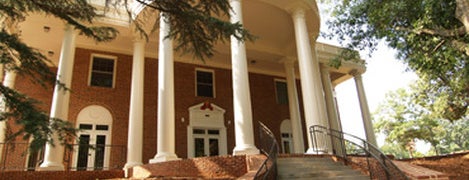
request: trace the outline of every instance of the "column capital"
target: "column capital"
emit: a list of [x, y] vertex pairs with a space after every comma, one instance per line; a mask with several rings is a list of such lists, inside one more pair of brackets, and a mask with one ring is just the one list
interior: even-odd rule
[[284, 57], [281, 61], [280, 63], [282, 63], [287, 66], [292, 66], [297, 62], [297, 58], [291, 57]]
[[132, 41], [134, 44], [137, 43], [141, 43], [145, 44], [146, 42], [146, 40], [144, 38], [136, 36], [134, 36]]
[[291, 15], [294, 19], [301, 19], [299, 18], [304, 19], [305, 17], [305, 13], [306, 13], [304, 8], [300, 6], [294, 6], [287, 8]]
[[354, 76], [356, 78], [361, 78], [361, 76], [362, 72], [357, 71], [359, 70], [354, 69], [352, 70], [347, 74]]
[[146, 38], [144, 34], [139, 30], [137, 28], [135, 24], [133, 23], [132, 22], [131, 27], [132, 29], [130, 33], [128, 34], [132, 36], [132, 42], [137, 43], [144, 42], [144, 43], [146, 42]]
[[330, 66], [324, 63], [318, 63], [320, 64], [320, 68], [325, 70], [329, 70], [330, 68]]

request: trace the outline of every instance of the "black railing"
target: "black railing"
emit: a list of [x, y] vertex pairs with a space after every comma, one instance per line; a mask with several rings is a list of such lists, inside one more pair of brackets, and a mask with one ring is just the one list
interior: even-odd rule
[[[65, 147], [64, 163], [66, 166], [66, 170], [100, 170], [121, 169], [124, 167], [126, 160], [126, 147], [123, 145], [103, 145], [87, 144], [80, 145], [74, 144], [71, 149]], [[44, 152], [43, 149], [33, 152], [29, 150], [30, 144], [25, 142], [10, 142], [8, 143], [0, 143], [0, 171], [35, 171], [43, 161]], [[82, 153], [82, 158], [86, 158], [84, 163], [78, 163], [79, 149]], [[93, 158], [87, 158], [93, 155]], [[88, 163], [91, 160], [95, 161]]]
[[6, 143], [0, 143], [1, 154], [0, 152], [1, 161], [0, 170], [3, 171], [17, 171], [34, 170], [35, 166], [41, 161], [42, 157], [40, 158], [37, 156], [41, 154], [41, 151], [35, 152], [33, 153], [29, 152], [29, 143], [23, 142], [8, 142]]
[[259, 169], [256, 173], [254, 179], [258, 180], [262, 179], [263, 180], [269, 179], [269, 180], [273, 179], [277, 179], [277, 166], [276, 162], [279, 148], [277, 141], [274, 135], [263, 123], [259, 122], [259, 138], [260, 145], [259, 143], [259, 148], [263, 154], [267, 156], [266, 160], [264, 161]]
[[[327, 128], [319, 125], [316, 125], [309, 128], [313, 143], [313, 149], [315, 149], [317, 153], [330, 152], [343, 159], [345, 163], [352, 162], [359, 166], [363, 169], [367, 169], [370, 174], [370, 179], [382, 179], [393, 180], [408, 179], [404, 173], [392, 162], [392, 160], [382, 153], [377, 147], [358, 137], [344, 132]], [[329, 147], [333, 147], [331, 151], [328, 150]]]
[[[95, 170], [103, 170], [122, 169], [126, 162], [126, 146], [122, 145], [96, 144], [73, 144], [71, 149], [66, 149], [65, 154], [65, 158], [64, 162], [68, 164], [68, 170], [86, 171]], [[91, 159], [87, 158], [90, 156], [94, 157]]]

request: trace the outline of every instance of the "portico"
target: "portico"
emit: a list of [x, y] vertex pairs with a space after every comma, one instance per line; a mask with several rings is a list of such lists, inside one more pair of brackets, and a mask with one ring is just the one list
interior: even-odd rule
[[[173, 51], [172, 40], [165, 38], [171, 27], [163, 19], [159, 20], [159, 31], [152, 34], [148, 42], [142, 39], [132, 31], [130, 25], [114, 25], [121, 30], [122, 37], [104, 45], [91, 43], [82, 37], [76, 35], [72, 28], [66, 26], [64, 35], [56, 38], [63, 40], [58, 61], [60, 78], [70, 78], [61, 80], [71, 86], [74, 61], [76, 47], [104, 54], [109, 53], [119, 57], [116, 61], [117, 71], [128, 67], [119, 65], [125, 61], [119, 54], [131, 57], [131, 64], [129, 72], [119, 72], [118, 76], [128, 76], [120, 79], [115, 77], [115, 83], [127, 83], [128, 94], [122, 94], [122, 99], [129, 99], [119, 104], [126, 104], [128, 114], [122, 118], [114, 118], [113, 127], [125, 127], [125, 133], [112, 133], [114, 143], [124, 141], [127, 149], [125, 169], [148, 162], [154, 163], [194, 156], [197, 137], [205, 149], [200, 150], [210, 155], [207, 144], [212, 137], [218, 141], [220, 154], [247, 155], [260, 153], [256, 145], [256, 125], [258, 121], [266, 122], [269, 128], [275, 129], [274, 134], [280, 138], [280, 120], [289, 119], [291, 123], [292, 141], [292, 153], [332, 153], [332, 147], [327, 146], [329, 139], [318, 139], [319, 148], [314, 148], [307, 129], [313, 125], [320, 125], [340, 130], [340, 121], [333, 96], [333, 86], [351, 78], [355, 78], [365, 124], [370, 122], [365, 95], [359, 75], [365, 71], [364, 65], [346, 61], [339, 69], [328, 67], [328, 61], [339, 54], [340, 48], [315, 42], [319, 32], [319, 16], [316, 3], [304, 0], [229, 0], [233, 10], [229, 21], [241, 23], [259, 38], [254, 42], [244, 42], [232, 37], [230, 42], [217, 44], [216, 49], [217, 53], [209, 60], [202, 62]], [[56, 90], [53, 94], [51, 117], [74, 120], [75, 116], [69, 116], [69, 93]], [[64, 170], [62, 146], [47, 146], [45, 150], [45, 162], [41, 165], [40, 170]], [[193, 70], [206, 69], [212, 74], [208, 84], [213, 89], [213, 97], [203, 97], [191, 92], [197, 87], [197, 73], [185, 73], [182, 68]], [[283, 106], [261, 94], [278, 95], [282, 93], [274, 88], [274, 79], [284, 79], [287, 89], [288, 104]], [[115, 114], [121, 113], [112, 106], [98, 100], [93, 102], [102, 105]], [[215, 110], [197, 111], [202, 102], [208, 102]], [[269, 116], [276, 107], [282, 119], [277, 120]], [[193, 120], [194, 112], [209, 116]], [[153, 60], [158, 68], [151, 69], [147, 68]], [[146, 106], [147, 101], [154, 101], [156, 106]], [[272, 84], [262, 84], [264, 79], [272, 80]], [[64, 25], [54, 24], [54, 29], [61, 29]], [[146, 150], [145, 144], [150, 144], [154, 150]], [[367, 133], [367, 138], [374, 139], [373, 133]], [[149, 92], [145, 91], [149, 86], [156, 87]], [[144, 115], [149, 111], [156, 112], [148, 116]], [[151, 124], [156, 121], [150, 129], [144, 124]], [[25, 30], [25, 36], [34, 32]], [[367, 124], [368, 132], [372, 132], [371, 126]], [[93, 91], [105, 91], [94, 87]], [[109, 92], [121, 87], [114, 86]], [[205, 134], [200, 133], [196, 130], [203, 130]], [[221, 118], [210, 118], [214, 116], [221, 116]], [[153, 158], [146, 158], [151, 153]], [[208, 124], [204, 120], [215, 123]], [[152, 82], [151, 77], [157, 77]], [[92, 65], [87, 65], [90, 70]]]

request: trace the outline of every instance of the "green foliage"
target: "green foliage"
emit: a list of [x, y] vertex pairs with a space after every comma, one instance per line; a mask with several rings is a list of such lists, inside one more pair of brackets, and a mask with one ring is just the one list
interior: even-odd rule
[[405, 149], [403, 148], [399, 145], [391, 143], [387, 143], [380, 147], [380, 148], [383, 153], [387, 155], [392, 155], [397, 159], [411, 158], [410, 157], [409, 152]]
[[[361, 50], [374, 50], [379, 41], [384, 40], [391, 47], [397, 50], [399, 59], [403, 61], [409, 68], [417, 73], [425, 82], [429, 86], [426, 90], [435, 96], [441, 97], [438, 102], [444, 110], [440, 112], [441, 119], [456, 120], [467, 115], [469, 103], [469, 31], [469, 24], [462, 24], [455, 12], [459, 12], [469, 17], [469, 13], [462, 3], [468, 0], [452, 0], [443, 1], [437, 0], [343, 0], [334, 2], [336, 6], [332, 12], [333, 17], [331, 21], [327, 23], [331, 32], [324, 35], [327, 37], [336, 38], [349, 48]], [[462, 7], [463, 11], [456, 11], [457, 7]]]
[[[173, 38], [176, 42], [175, 49], [180, 51], [180, 52], [192, 54], [195, 58], [204, 60], [205, 58], [213, 56], [214, 51], [213, 48], [216, 43], [229, 41], [230, 37], [232, 36], [239, 40], [253, 40], [256, 38], [246, 30], [239, 22], [231, 23], [223, 19], [229, 19], [229, 12], [232, 10], [228, 1], [198, 1], [182, 0], [178, 1], [166, 0], [152, 1], [150, 4], [143, 0], [136, 0], [139, 2], [143, 3], [159, 12], [164, 12], [163, 14], [170, 25], [171, 31], [168, 37]], [[143, 34], [147, 37], [149, 36], [149, 32], [143, 31], [143, 27], [149, 22], [143, 21], [135, 21], [134, 23]], [[149, 15], [159, 16], [159, 13], [154, 13]]]
[[[0, 17], [1, 21], [0, 42], [0, 62], [6, 71], [14, 71], [20, 75], [29, 77], [35, 83], [39, 83], [45, 86], [57, 83], [55, 79], [55, 74], [51, 72], [47, 64], [50, 61], [36, 49], [22, 42], [18, 33], [17, 24], [25, 20], [29, 13], [38, 13], [59, 18], [72, 25], [83, 34], [98, 41], [108, 41], [113, 39], [117, 36], [117, 31], [108, 27], [95, 27], [86, 25], [83, 23], [92, 23], [92, 21], [97, 15], [94, 8], [87, 4], [85, 0], [71, 1], [57, 1], [53, 0], [33, 1], [26, 1], [6, 0], [0, 2]], [[77, 131], [72, 124], [64, 120], [54, 118], [50, 119], [48, 114], [39, 109], [40, 102], [39, 102], [0, 84], [0, 91], [4, 107], [5, 111], [0, 114], [2, 121], [13, 121], [21, 128], [17, 131], [11, 133], [7, 139], [7, 141], [13, 140], [19, 136], [26, 140], [32, 139], [30, 149], [35, 150], [42, 148], [46, 143], [57, 144], [55, 143], [67, 144]], [[54, 132], [60, 135], [59, 142], [55, 142], [50, 138]]]
[[374, 114], [374, 124], [376, 132], [386, 136], [385, 140], [389, 149], [394, 148], [393, 151], [401, 149], [406, 149], [408, 143], [416, 140], [420, 140], [430, 144], [435, 152], [435, 154], [447, 153], [456, 151], [469, 149], [469, 130], [467, 129], [469, 121], [467, 116], [457, 121], [451, 122], [442, 118], [439, 111], [445, 104], [438, 103], [441, 97], [425, 93], [426, 84], [421, 80], [407, 89], [399, 89], [386, 95], [385, 102], [379, 106], [377, 110]]
[[448, 130], [438, 138], [441, 138], [440, 143], [435, 147], [433, 147], [433, 150], [437, 150], [442, 154], [446, 154], [459, 151], [468, 150], [469, 148], [469, 118], [465, 118], [454, 122], [441, 121], [441, 125], [444, 129]]

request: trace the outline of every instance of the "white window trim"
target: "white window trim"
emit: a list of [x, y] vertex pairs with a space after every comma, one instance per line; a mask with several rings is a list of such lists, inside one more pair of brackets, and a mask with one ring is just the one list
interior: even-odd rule
[[[96, 53], [92, 53], [90, 56], [89, 72], [88, 77], [88, 86], [92, 87], [109, 88], [115, 88], [116, 79], [117, 69], [117, 56], [101, 54]], [[110, 59], [114, 60], [113, 74], [113, 78], [112, 87], [108, 87], [92, 86], [91, 84], [91, 80], [93, 68], [93, 63], [94, 57], [98, 57], [103, 58]]]
[[[274, 78], [274, 83], [275, 95], [275, 99], [277, 104], [281, 104], [279, 101], [278, 97], [277, 84], [275, 83], [279, 82], [282, 82], [286, 84], [288, 86], [286, 79], [284, 79]], [[288, 97], [288, 92], [287, 93], [287, 99]], [[288, 87], [287, 90], [288, 91]]]
[[208, 72], [210, 72], [212, 75], [212, 85], [213, 97], [206, 97], [209, 98], [216, 98], [216, 88], [215, 71], [213, 69], [199, 68], [195, 68], [194, 75], [195, 92], [195, 97], [205, 97], [203, 96], [198, 96], [197, 81], [197, 71]]

